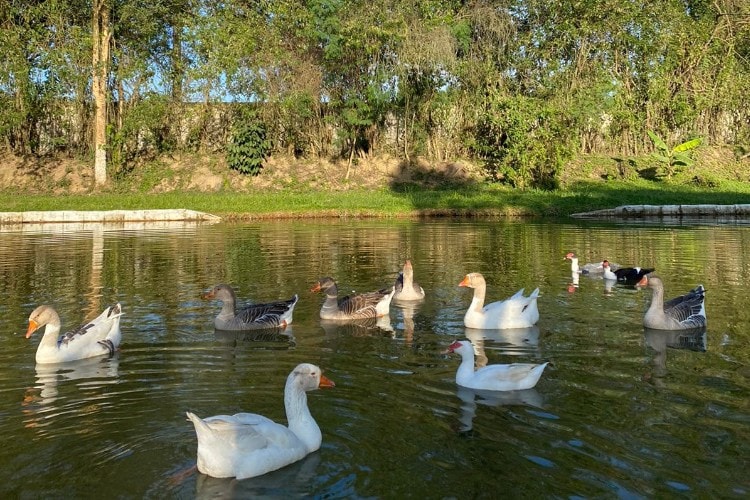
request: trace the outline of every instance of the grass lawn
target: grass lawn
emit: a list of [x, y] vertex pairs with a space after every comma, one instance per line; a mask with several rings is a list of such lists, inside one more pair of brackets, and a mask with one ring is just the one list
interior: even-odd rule
[[510, 216], [567, 216], [573, 213], [626, 205], [707, 204], [750, 204], [750, 184], [723, 182], [720, 188], [700, 188], [694, 186], [639, 180], [638, 181], [578, 182], [563, 190], [519, 190], [497, 185], [481, 184], [429, 190], [413, 186], [365, 191], [310, 191], [288, 190], [247, 194], [231, 193], [172, 192], [156, 194], [110, 193], [79, 195], [58, 195], [0, 193], [0, 212], [60, 210], [166, 209], [182, 208], [211, 213], [230, 219], [281, 217], [371, 216], [378, 217], [395, 217], [425, 215], [487, 215]]

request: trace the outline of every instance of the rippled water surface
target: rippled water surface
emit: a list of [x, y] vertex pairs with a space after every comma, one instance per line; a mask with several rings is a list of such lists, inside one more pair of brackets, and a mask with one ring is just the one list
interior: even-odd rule
[[[750, 280], [750, 227], [738, 225], [670, 226], [439, 220], [435, 221], [332, 221], [272, 222], [150, 229], [36, 227], [0, 232], [0, 492], [4, 498], [95, 497], [99, 498], [286, 497], [528, 497], [742, 497], [750, 493], [750, 346], [750, 310], [746, 285]], [[309, 394], [310, 407], [323, 432], [323, 448], [298, 463], [262, 477], [241, 481], [208, 478], [195, 471], [196, 439], [185, 409], [203, 416], [250, 411], [284, 422], [282, 394], [286, 374], [299, 362], [316, 362], [338, 386]], [[584, 276], [575, 284], [564, 254], [575, 250], [584, 262], [607, 259], [623, 264], [657, 268], [669, 298], [702, 283], [706, 286], [709, 324], [704, 336], [644, 332], [641, 319], [651, 292], [615, 286]], [[57, 366], [35, 365], [34, 354], [40, 335], [24, 339], [29, 312], [44, 302], [57, 308], [66, 329], [76, 326], [117, 300], [123, 304], [123, 343], [117, 356]], [[323, 298], [307, 291], [320, 276], [334, 276], [343, 292], [373, 290], [392, 284], [406, 257], [412, 259], [416, 278], [427, 291], [427, 300], [412, 309], [393, 306], [385, 321], [354, 325], [323, 325], [317, 316]], [[480, 332], [464, 329], [462, 319], [472, 292], [456, 286], [467, 272], [481, 271], [488, 281], [488, 300], [504, 299], [521, 288], [541, 288], [539, 325], [529, 330]], [[535, 389], [505, 393], [478, 393], [456, 387], [454, 378], [459, 359], [441, 353], [455, 339], [468, 337], [490, 363], [551, 361]], [[200, 299], [200, 294], [220, 281], [234, 285], [242, 302], [301, 296], [292, 325], [284, 331], [237, 334], [215, 332], [211, 322], [221, 306]]]

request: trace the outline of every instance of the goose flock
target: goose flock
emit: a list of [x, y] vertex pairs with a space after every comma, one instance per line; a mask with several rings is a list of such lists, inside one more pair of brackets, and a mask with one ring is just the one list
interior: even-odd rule
[[[336, 386], [315, 364], [301, 363], [288, 376], [284, 391], [287, 425], [282, 425], [258, 414], [242, 413], [201, 418], [191, 412], [186, 413], [195, 430], [197, 438], [197, 467], [200, 472], [213, 477], [242, 479], [255, 477], [288, 465], [319, 449], [322, 442], [322, 434], [307, 405], [307, 391]], [[29, 317], [26, 338], [44, 326], [44, 334], [36, 351], [36, 362], [41, 365], [67, 362], [100, 356], [113, 356], [121, 343], [120, 318], [124, 311], [118, 302], [85, 324], [60, 336], [61, 321], [57, 312], [49, 305], [38, 306]], [[706, 326], [704, 286], [700, 285], [684, 295], [665, 301], [662, 281], [649, 269], [620, 266], [606, 261], [582, 265], [572, 251], [564, 257], [570, 261], [574, 280], [580, 274], [589, 274], [625, 284], [648, 288], [653, 291], [651, 303], [643, 319], [644, 327], [654, 330], [677, 331]], [[321, 277], [309, 290], [326, 296], [319, 312], [320, 319], [345, 323], [388, 315], [392, 301], [403, 304], [416, 303], [425, 299], [426, 292], [414, 279], [414, 268], [408, 259], [392, 286], [375, 291], [339, 297], [337, 284], [332, 277]], [[540, 317], [537, 303], [539, 287], [526, 296], [523, 288], [505, 300], [486, 303], [487, 282], [482, 274], [472, 271], [457, 286], [473, 288], [473, 297], [464, 317], [464, 326], [470, 329], [503, 331], [534, 328]], [[448, 346], [443, 354], [458, 354], [461, 358], [455, 377], [458, 386], [470, 389], [494, 391], [517, 391], [534, 388], [549, 363], [483, 364], [477, 367], [475, 361], [475, 347], [470, 340], [457, 340]], [[235, 291], [228, 284], [218, 284], [202, 295], [203, 299], [220, 301], [223, 306], [213, 322], [216, 330], [239, 331], [273, 328], [282, 329], [291, 324], [298, 297], [253, 304], [238, 310]]]

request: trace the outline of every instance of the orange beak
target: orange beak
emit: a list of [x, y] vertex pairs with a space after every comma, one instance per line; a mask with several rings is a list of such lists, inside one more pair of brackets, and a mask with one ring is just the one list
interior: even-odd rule
[[322, 289], [321, 288], [320, 282], [317, 282], [311, 287], [310, 291], [313, 292], [318, 292]]
[[321, 374], [319, 386], [319, 388], [331, 388], [335, 387], [335, 383], [323, 375]]
[[464, 277], [464, 279], [457, 285], [460, 287], [466, 287], [470, 285], [469, 275], [468, 277], [468, 275]]
[[213, 288], [211, 291], [205, 292], [201, 294], [201, 298], [204, 299], [211, 299], [215, 298], [215, 294]]
[[636, 285], [638, 287], [642, 287], [647, 286], [648, 282], [648, 280], [647, 275], [644, 275], [641, 279]]
[[38, 323], [32, 320], [29, 320], [29, 325], [25, 336], [28, 340], [31, 336], [39, 327]]

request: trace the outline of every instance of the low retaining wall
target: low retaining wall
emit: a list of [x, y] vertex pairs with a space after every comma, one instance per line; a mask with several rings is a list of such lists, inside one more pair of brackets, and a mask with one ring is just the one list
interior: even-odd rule
[[750, 204], [722, 205], [701, 204], [697, 205], [626, 205], [613, 208], [573, 214], [573, 218], [634, 218], [657, 217], [730, 217], [745, 218], [750, 217]]
[[44, 224], [53, 223], [93, 223], [157, 222], [174, 221], [204, 221], [217, 222], [221, 218], [211, 214], [185, 209], [166, 209], [164, 210], [121, 210], [99, 211], [38, 211], [16, 212], [0, 212], [0, 225]]

